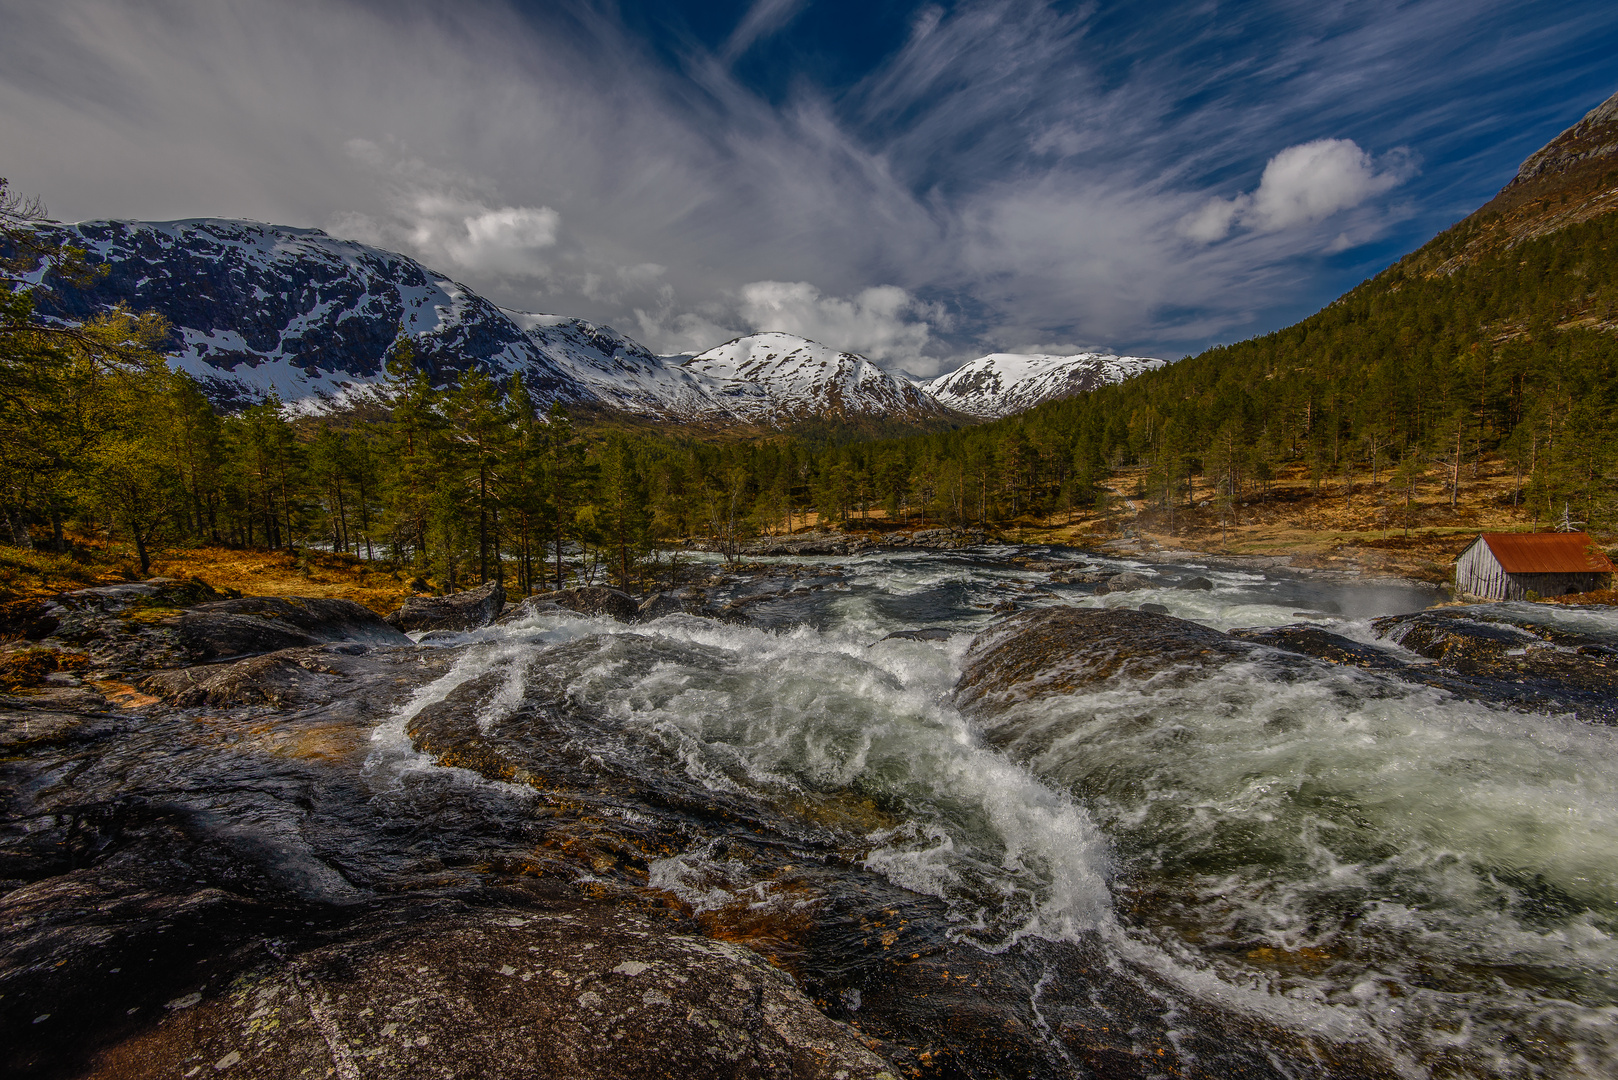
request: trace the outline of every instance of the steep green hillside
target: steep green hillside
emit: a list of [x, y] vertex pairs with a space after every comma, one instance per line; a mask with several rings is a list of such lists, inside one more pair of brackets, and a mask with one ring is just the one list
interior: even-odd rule
[[1519, 493], [1543, 520], [1566, 511], [1593, 524], [1613, 525], [1618, 441], [1618, 105], [1617, 94], [1525, 163], [1518, 176], [1487, 206], [1308, 319], [1277, 332], [1191, 357], [1160, 371], [930, 444], [953, 460], [996, 461], [998, 488], [1017, 487], [1024, 505], [1051, 507], [1112, 467], [1145, 464], [1150, 492], [1163, 501], [1191, 497], [1193, 474], [1213, 482], [1222, 497], [1235, 499], [1263, 489], [1277, 466], [1304, 461], [1316, 477], [1368, 469], [1381, 484], [1445, 478], [1456, 486], [1482, 455], [1503, 454], [1520, 476]]

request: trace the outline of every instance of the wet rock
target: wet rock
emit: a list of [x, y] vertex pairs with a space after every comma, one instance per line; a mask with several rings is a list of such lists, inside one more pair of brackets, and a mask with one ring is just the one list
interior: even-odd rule
[[953, 530], [946, 528], [934, 528], [930, 529], [920, 529], [908, 535], [908, 544], [913, 547], [925, 547], [948, 544], [955, 540], [956, 536]]
[[386, 616], [387, 623], [401, 631], [427, 631], [438, 630], [465, 631], [477, 629], [492, 623], [500, 614], [505, 602], [503, 591], [498, 582], [490, 582], [478, 588], [441, 597], [414, 596], [406, 600], [402, 607]]
[[1123, 572], [1112, 576], [1094, 590], [1097, 595], [1135, 591], [1152, 587], [1157, 583], [1143, 575], [1132, 572]]
[[355, 642], [374, 645], [409, 645], [409, 639], [368, 609], [351, 601], [326, 598], [251, 597], [201, 604], [178, 616], [177, 635], [189, 655], [200, 660], [265, 653], [332, 642]]
[[1435, 667], [1450, 678], [1444, 684], [1472, 696], [1538, 711], [1567, 710], [1586, 720], [1618, 723], [1618, 639], [1579, 632], [1495, 604], [1429, 610], [1375, 620], [1373, 627], [1377, 635], [1436, 662]]
[[1153, 603], [1143, 603], [1139, 605], [1139, 610], [1146, 613], [1161, 614], [1165, 615], [1169, 613], [1169, 609], [1164, 605]]
[[203, 659], [353, 638], [378, 641], [400, 639], [367, 610], [348, 601], [240, 598], [238, 593], [227, 599], [201, 580], [154, 579], [67, 592], [47, 600], [43, 621], [55, 623], [42, 638], [42, 645], [77, 648], [91, 657], [92, 667], [106, 671], [146, 670], [179, 666]]
[[1240, 628], [1231, 630], [1231, 636], [1262, 645], [1317, 658], [1335, 664], [1378, 670], [1401, 671], [1407, 666], [1385, 651], [1306, 624], [1296, 624], [1278, 627]]
[[1210, 591], [1215, 587], [1210, 579], [1200, 576], [1195, 576], [1177, 583], [1175, 587], [1180, 589], [1196, 591]]
[[154, 578], [141, 582], [121, 583], [78, 590], [62, 594], [55, 598], [56, 603], [74, 610], [93, 609], [111, 611], [125, 610], [132, 607], [181, 608], [225, 598], [229, 593], [222, 594], [198, 578], [187, 579]]
[[670, 615], [685, 612], [689, 601], [683, 591], [656, 593], [638, 606], [637, 615], [639, 620], [648, 621]]
[[286, 650], [225, 664], [201, 666], [157, 673], [143, 681], [141, 688], [179, 707], [206, 705], [218, 707], [261, 704], [284, 707], [330, 701], [335, 691], [337, 670], [331, 666], [332, 654], [322, 648]]
[[895, 1080], [891, 1070], [853, 1028], [826, 1018], [787, 977], [744, 948], [669, 930], [669, 920], [578, 903], [542, 911], [525, 908], [435, 911], [430, 919], [377, 918], [359, 925], [334, 943], [298, 949], [275, 946], [258, 951], [255, 963], [225, 981], [200, 982], [189, 994], [178, 996], [145, 1029], [96, 1054], [80, 1076], [180, 1075], [199, 1064], [210, 1075], [262, 1078], [311, 1075], [480, 1078], [783, 1077]]
[[1053, 584], [1096, 584], [1105, 582], [1115, 575], [1109, 571], [1085, 570], [1077, 571], [1060, 571], [1052, 572], [1049, 579]]
[[945, 628], [925, 628], [914, 630], [896, 631], [885, 636], [882, 640], [901, 640], [930, 641], [947, 640], [951, 637], [953, 632]]
[[466, 631], [436, 630], [424, 633], [416, 640], [417, 644], [424, 645], [441, 646], [464, 643], [464, 635]]
[[[101, 694], [85, 688], [53, 688], [47, 691], [18, 695], [0, 695], [0, 754], [20, 753], [39, 747], [62, 743], [81, 736], [100, 731], [111, 714], [112, 704]], [[0, 892], [4, 891], [4, 873], [0, 871]]]
[[990, 716], [1023, 701], [1054, 694], [1065, 694], [1118, 675], [1139, 681], [1175, 669], [1200, 669], [1251, 656], [1254, 647], [1209, 628], [1165, 615], [1124, 609], [1049, 607], [1022, 612], [979, 633], [970, 646], [954, 693], [959, 707]]

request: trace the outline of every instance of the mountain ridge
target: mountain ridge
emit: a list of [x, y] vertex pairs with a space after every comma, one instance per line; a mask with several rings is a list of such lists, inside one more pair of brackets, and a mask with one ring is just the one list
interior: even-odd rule
[[1612, 95], [1523, 161], [1516, 174], [1483, 206], [1401, 261], [1425, 273], [1447, 275], [1499, 252], [1618, 210], [1618, 93]]
[[1042, 359], [1084, 368], [1061, 374], [1046, 370], [1022, 386], [1004, 369], [982, 385], [984, 401], [959, 378], [941, 401], [931, 384], [893, 375], [863, 356], [776, 331], [745, 336], [693, 355], [660, 356], [610, 327], [583, 319], [504, 308], [414, 259], [312, 229], [214, 217], [161, 222], [102, 220], [39, 227], [85, 252], [89, 263], [107, 267], [101, 278], [84, 287], [45, 276], [43, 264], [27, 277], [42, 315], [63, 322], [81, 320], [118, 305], [162, 315], [172, 326], [169, 362], [193, 376], [216, 405], [233, 409], [275, 396], [293, 413], [315, 414], [383, 400], [387, 361], [401, 332], [411, 338], [417, 363], [437, 385], [449, 385], [473, 367], [501, 380], [520, 374], [534, 400], [618, 411], [659, 421], [779, 430], [804, 423], [967, 424], [1140, 372], [1138, 367], [1095, 365], [1095, 354]]

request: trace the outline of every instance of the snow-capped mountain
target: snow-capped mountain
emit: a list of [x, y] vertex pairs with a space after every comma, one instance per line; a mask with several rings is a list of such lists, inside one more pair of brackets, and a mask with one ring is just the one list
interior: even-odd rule
[[419, 365], [442, 387], [475, 367], [502, 381], [519, 374], [539, 405], [558, 400], [675, 421], [771, 425], [813, 420], [937, 420], [958, 415], [999, 416], [1107, 381], [1116, 381], [1160, 362], [1111, 357], [985, 357], [946, 377], [918, 385], [891, 375], [863, 357], [784, 333], [752, 334], [693, 356], [661, 357], [610, 328], [567, 317], [504, 309], [407, 256], [336, 238], [320, 231], [215, 218], [167, 222], [101, 221], [45, 226], [107, 268], [106, 274], [82, 290], [34, 271], [36, 305], [46, 317], [77, 321], [119, 304], [164, 316], [171, 325], [170, 363], [190, 373], [217, 404], [238, 408], [275, 394], [293, 412], [321, 412], [382, 393], [387, 358], [401, 332], [411, 339]]
[[892, 376], [863, 357], [790, 334], [767, 332], [736, 339], [687, 359], [681, 368], [701, 378], [715, 401], [731, 416], [752, 422], [864, 416], [912, 420], [947, 418], [950, 413], [922, 389]]
[[45, 315], [79, 320], [118, 304], [163, 315], [173, 328], [169, 351], [172, 365], [190, 372], [217, 403], [234, 406], [260, 400], [272, 392], [288, 403], [341, 399], [382, 381], [387, 353], [401, 329], [413, 338], [420, 364], [441, 384], [473, 366], [503, 375], [520, 369], [536, 397], [573, 399], [576, 380], [543, 352], [504, 312], [472, 291], [404, 256], [331, 237], [321, 231], [212, 219], [169, 222], [95, 221], [57, 228], [108, 272], [88, 289], [78, 290], [51, 279], [34, 296]]
[[1063, 356], [1032, 354], [995, 353], [973, 360], [952, 372], [920, 385], [942, 404], [954, 410], [984, 419], [1003, 417], [1027, 410], [1042, 402], [1062, 398], [1135, 377], [1143, 372], [1166, 366], [1163, 360], [1092, 353]]
[[788, 335], [759, 335], [692, 357], [661, 357], [607, 327], [572, 318], [504, 309], [408, 257], [309, 230], [216, 218], [168, 222], [96, 221], [49, 227], [108, 271], [85, 290], [51, 279], [34, 293], [39, 310], [52, 318], [80, 320], [118, 304], [163, 315], [171, 323], [170, 362], [194, 376], [213, 400], [230, 408], [276, 395], [293, 411], [318, 412], [379, 394], [390, 350], [401, 331], [411, 338], [419, 362], [439, 386], [453, 384], [461, 373], [476, 367], [503, 381], [518, 373], [537, 402], [582, 403], [671, 420], [763, 424], [812, 418], [917, 418], [949, 415], [938, 403], [862, 358]]

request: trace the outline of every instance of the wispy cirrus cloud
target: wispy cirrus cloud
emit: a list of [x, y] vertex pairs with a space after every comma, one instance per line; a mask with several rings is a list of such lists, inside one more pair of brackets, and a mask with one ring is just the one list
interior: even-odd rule
[[547, 3], [336, 0], [153, 0], [137, 10], [113, 0], [60, 0], [47, 6], [2, 1], [8, 33], [0, 42], [0, 171], [68, 217], [234, 215], [322, 227], [415, 254], [504, 304], [615, 322], [659, 349], [688, 351], [752, 329], [794, 329], [920, 372], [978, 353], [1031, 341], [1075, 341], [1163, 355], [1270, 326], [1311, 309], [1481, 202], [1525, 155], [1604, 94], [1618, 29], [1605, 5], [1573, 2], [1551, 16], [1523, 0], [1370, 0], [1353, 6], [1262, 0], [1251, 4], [1073, 5], [984, 0], [914, 5], [888, 45], [870, 51], [853, 77], [826, 83], [817, 59], [864, 27], [802, 0], [757, 0], [717, 35], [654, 35], [615, 8], [577, 0]]
[[727, 63], [732, 62], [759, 41], [781, 31], [807, 6], [809, 0], [755, 0], [720, 50], [720, 57]]

